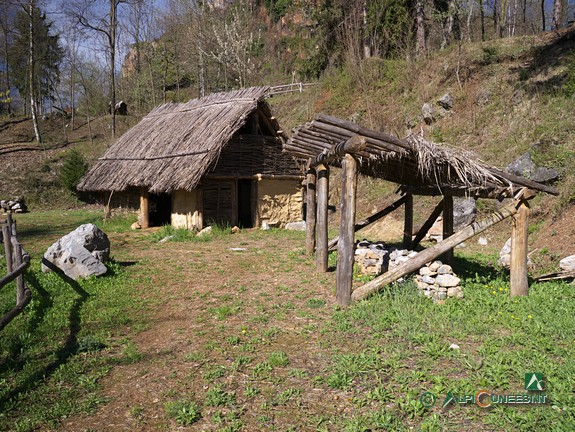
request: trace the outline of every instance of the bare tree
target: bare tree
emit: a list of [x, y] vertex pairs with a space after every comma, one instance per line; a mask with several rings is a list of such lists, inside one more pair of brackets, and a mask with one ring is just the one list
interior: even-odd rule
[[34, 37], [35, 39], [34, 26], [34, 16], [36, 9], [35, 0], [29, 0], [27, 4], [21, 3], [23, 9], [29, 17], [29, 28], [28, 39], [29, 37], [28, 46], [29, 49], [28, 54], [28, 64], [29, 70], [28, 72], [30, 100], [30, 110], [33, 122], [35, 137], [37, 142], [41, 143], [42, 141], [37, 115], [37, 102], [35, 96], [36, 92], [35, 85], [35, 44]]
[[553, 13], [552, 24], [551, 29], [556, 31], [557, 30], [562, 26], [563, 16], [563, 0], [554, 0], [553, 9]]
[[74, 0], [63, 4], [67, 12], [81, 29], [98, 34], [105, 39], [110, 71], [109, 72], [109, 90], [111, 122], [112, 139], [115, 139], [116, 127], [115, 109], [116, 101], [116, 50], [118, 19], [118, 9], [120, 4], [128, 3], [128, 0], [108, 0], [107, 10], [102, 6], [102, 2], [97, 0]]

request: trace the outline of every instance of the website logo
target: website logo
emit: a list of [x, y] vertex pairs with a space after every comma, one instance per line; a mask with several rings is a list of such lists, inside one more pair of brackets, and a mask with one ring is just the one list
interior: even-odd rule
[[525, 373], [525, 390], [532, 391], [544, 391], [543, 384], [543, 375], [540, 373]]

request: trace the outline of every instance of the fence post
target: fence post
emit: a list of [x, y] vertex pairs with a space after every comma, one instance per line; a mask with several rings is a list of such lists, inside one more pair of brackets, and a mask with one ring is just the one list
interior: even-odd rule
[[[23, 275], [19, 275], [16, 280], [17, 284], [16, 303], [18, 306], [22, 303], [24, 296], [25, 287]], [[14, 236], [14, 242], [13, 244], [14, 248], [14, 261], [15, 267], [19, 267], [22, 263], [22, 248]]]
[[7, 273], [11, 273], [13, 268], [12, 263], [11, 235], [10, 224], [6, 220], [2, 225], [2, 229], [3, 239], [5, 251], [6, 261]]

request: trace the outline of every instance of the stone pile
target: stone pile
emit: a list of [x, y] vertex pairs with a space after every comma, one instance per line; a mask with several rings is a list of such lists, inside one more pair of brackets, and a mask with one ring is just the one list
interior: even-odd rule
[[11, 200], [0, 200], [0, 209], [5, 212], [22, 213], [27, 213], [28, 211], [27, 207], [23, 199], [17, 198]]
[[440, 261], [435, 261], [419, 269], [419, 274], [414, 277], [418, 288], [427, 297], [436, 300], [443, 300], [450, 297], [463, 298], [463, 293], [460, 285], [460, 279], [454, 273], [450, 265], [444, 264]]
[[[379, 243], [362, 240], [356, 244], [355, 255], [355, 263], [359, 266], [361, 274], [373, 276], [378, 276], [399, 266], [417, 255], [416, 251], [404, 249], [397, 249], [389, 248], [382, 242]], [[418, 288], [426, 297], [431, 298], [435, 301], [453, 297], [458, 298], [463, 298], [463, 293], [460, 284], [460, 280], [455, 274], [450, 266], [439, 261], [435, 261], [426, 265], [419, 270], [419, 274], [415, 276], [415, 281]]]
[[367, 275], [377, 276], [387, 271], [389, 260], [389, 255], [384, 243], [373, 243], [366, 240], [362, 240], [356, 244], [354, 260], [358, 265], [362, 274]]

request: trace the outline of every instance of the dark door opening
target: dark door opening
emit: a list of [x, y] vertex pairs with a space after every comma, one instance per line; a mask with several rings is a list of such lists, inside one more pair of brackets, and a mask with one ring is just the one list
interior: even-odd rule
[[253, 191], [253, 185], [254, 181], [249, 179], [239, 179], [238, 182], [238, 225], [242, 228], [253, 228], [254, 218], [253, 210], [254, 206], [253, 203], [255, 199]]
[[151, 226], [160, 226], [167, 225], [171, 224], [172, 202], [171, 198], [171, 194], [163, 193], [158, 194], [149, 194], [149, 218]]

